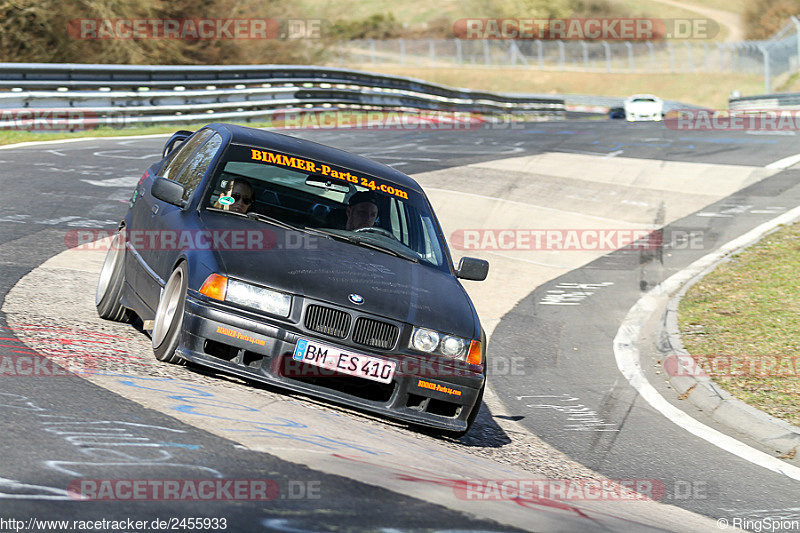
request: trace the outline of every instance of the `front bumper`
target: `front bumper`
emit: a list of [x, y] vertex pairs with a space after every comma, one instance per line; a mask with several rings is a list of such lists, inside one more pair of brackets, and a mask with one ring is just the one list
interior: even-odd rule
[[[441, 365], [432, 365], [429, 358], [406, 355], [384, 355], [369, 349], [360, 350], [364, 355], [398, 362], [390, 385], [353, 376], [338, 374], [294, 361], [292, 355], [298, 340], [302, 338], [336, 346], [335, 340], [294, 330], [291, 326], [265, 317], [253, 318], [237, 313], [236, 309], [211, 301], [205, 301], [188, 294], [186, 300], [182, 336], [177, 352], [183, 358], [201, 365], [391, 417], [413, 423], [450, 431], [464, 431], [467, 427], [467, 420], [477, 401], [485, 380], [483, 373], [458, 371]], [[343, 350], [353, 352], [353, 347], [341, 346]]]
[[662, 115], [659, 111], [658, 113], [626, 113], [626, 120], [631, 122], [638, 121], [662, 121]]

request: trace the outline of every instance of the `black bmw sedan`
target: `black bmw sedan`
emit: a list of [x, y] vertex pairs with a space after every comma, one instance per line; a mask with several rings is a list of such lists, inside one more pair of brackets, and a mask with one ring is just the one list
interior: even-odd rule
[[96, 296], [97, 312], [105, 319], [126, 321], [138, 315], [151, 335], [156, 359], [173, 363], [183, 360], [454, 434], [465, 434], [476, 417], [485, 385], [486, 341], [475, 308], [458, 279], [485, 280], [488, 262], [464, 257], [455, 268], [439, 224], [421, 187], [411, 178], [394, 169], [350, 153], [294, 137], [230, 124], [211, 124], [195, 132], [179, 131], [164, 146], [164, 159], [147, 169], [133, 193], [129, 210], [115, 234], [100, 275]]

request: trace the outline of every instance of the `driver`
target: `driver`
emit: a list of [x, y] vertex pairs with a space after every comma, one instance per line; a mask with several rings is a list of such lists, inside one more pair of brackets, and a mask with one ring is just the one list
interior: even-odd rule
[[350, 199], [346, 211], [346, 229], [352, 231], [362, 228], [373, 226], [378, 216], [378, 202], [377, 197], [374, 193], [367, 191], [355, 193]]
[[219, 198], [228, 197], [233, 200], [233, 204], [222, 204], [218, 199], [214, 204], [214, 208], [220, 208], [227, 211], [233, 211], [244, 214], [248, 212], [254, 200], [254, 188], [248, 180], [240, 178], [235, 178], [229, 182], [227, 186]]

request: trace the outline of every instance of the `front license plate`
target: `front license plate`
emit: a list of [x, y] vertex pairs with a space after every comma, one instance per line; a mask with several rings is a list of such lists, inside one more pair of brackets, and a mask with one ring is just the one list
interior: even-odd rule
[[396, 365], [395, 361], [388, 361], [367, 355], [352, 353], [331, 345], [323, 344], [308, 340], [300, 339], [297, 344], [293, 356], [294, 360], [342, 373], [384, 383], [390, 383], [394, 374]]

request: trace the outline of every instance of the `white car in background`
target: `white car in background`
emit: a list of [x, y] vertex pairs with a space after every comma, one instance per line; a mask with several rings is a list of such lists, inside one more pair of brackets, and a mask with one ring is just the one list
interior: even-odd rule
[[663, 100], [655, 96], [647, 94], [632, 95], [624, 101], [624, 107], [625, 117], [627, 121], [660, 121], [663, 117]]

